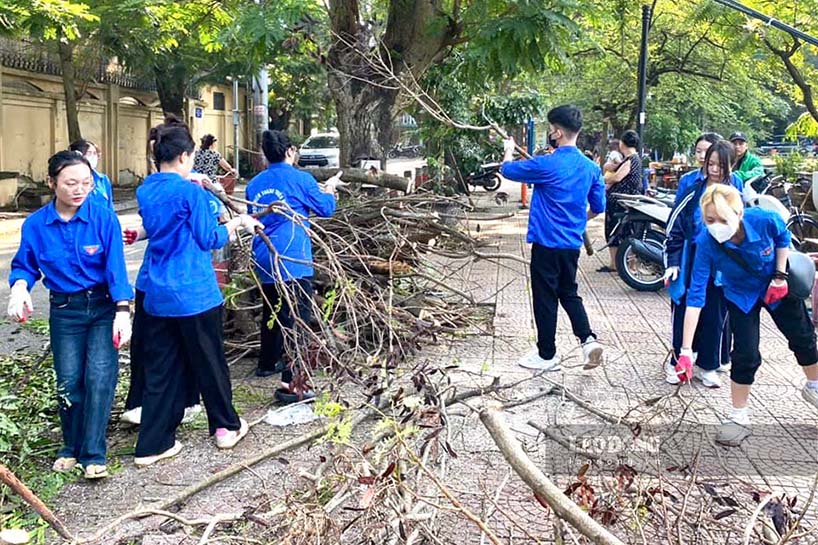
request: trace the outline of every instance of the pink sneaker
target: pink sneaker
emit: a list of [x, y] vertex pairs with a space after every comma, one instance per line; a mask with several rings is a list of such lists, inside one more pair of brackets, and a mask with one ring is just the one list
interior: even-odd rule
[[225, 428], [217, 428], [215, 435], [215, 441], [218, 448], [223, 449], [232, 449], [243, 437], [247, 435], [249, 428], [248, 424], [245, 420], [240, 418], [241, 425], [239, 430], [233, 431], [228, 430]]

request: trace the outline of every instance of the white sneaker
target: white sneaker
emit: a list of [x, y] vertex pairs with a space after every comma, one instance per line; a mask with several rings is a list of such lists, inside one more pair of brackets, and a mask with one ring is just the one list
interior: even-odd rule
[[202, 408], [200, 404], [195, 404], [195, 405], [185, 408], [184, 415], [181, 423], [186, 424], [191, 422], [202, 412]]
[[731, 365], [728, 361], [728, 363], [720, 365], [720, 366], [716, 371], [720, 373], [722, 373], [729, 374], [729, 373], [731, 369]]
[[802, 398], [808, 403], [812, 405], [816, 408], [818, 408], [818, 390], [808, 387], [810, 386], [805, 385], [802, 389]]
[[557, 354], [552, 358], [547, 360], [540, 357], [537, 349], [536, 348], [517, 361], [519, 366], [532, 370], [547, 371], [556, 371], [560, 369], [560, 358]]
[[719, 388], [721, 385], [721, 379], [717, 371], [718, 370], [704, 370], [698, 367], [694, 368], [694, 376], [700, 380], [705, 387], [710, 388]]
[[136, 425], [141, 425], [141, 415], [142, 407], [136, 407], [136, 408], [123, 412], [120, 417], [120, 421], [131, 424]]
[[681, 383], [681, 380], [675, 368], [675, 366], [672, 361], [665, 364], [665, 381], [669, 384], [673, 385], [677, 385]]
[[220, 449], [231, 449], [243, 438], [247, 435], [249, 428], [248, 424], [244, 419], [240, 418], [240, 429], [231, 431], [224, 428], [218, 428], [215, 433], [215, 438], [216, 446]]
[[603, 363], [603, 357], [604, 351], [602, 346], [595, 338], [591, 337], [582, 344], [582, 346], [584, 369], [592, 369], [597, 367]]
[[134, 464], [139, 467], [145, 467], [153, 464], [161, 460], [173, 457], [180, 453], [184, 445], [177, 440], [171, 448], [159, 454], [150, 456], [138, 457], [134, 457]]

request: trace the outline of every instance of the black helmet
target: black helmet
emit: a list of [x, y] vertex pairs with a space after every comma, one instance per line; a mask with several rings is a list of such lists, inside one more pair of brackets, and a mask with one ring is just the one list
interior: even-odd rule
[[803, 253], [790, 249], [788, 257], [788, 290], [790, 295], [799, 299], [807, 299], [810, 295], [814, 284], [815, 276], [815, 265], [811, 258]]
[[738, 140], [740, 141], [747, 142], [748, 140], [745, 134], [741, 132], [737, 131], [732, 134], [729, 139], [730, 143], [734, 142]]

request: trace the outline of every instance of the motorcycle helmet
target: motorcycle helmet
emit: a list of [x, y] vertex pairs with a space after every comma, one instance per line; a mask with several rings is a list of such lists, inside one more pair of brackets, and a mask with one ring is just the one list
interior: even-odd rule
[[815, 265], [810, 257], [805, 254], [791, 249], [788, 258], [788, 291], [790, 296], [801, 299], [805, 299], [809, 298], [813, 288], [815, 280]]

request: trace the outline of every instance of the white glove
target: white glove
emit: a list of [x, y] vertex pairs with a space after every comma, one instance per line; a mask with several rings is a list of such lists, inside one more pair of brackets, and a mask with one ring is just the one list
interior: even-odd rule
[[682, 348], [680, 351], [680, 356], [685, 356], [689, 357], [692, 362], [695, 358], [692, 349], [686, 348]]
[[33, 312], [33, 303], [25, 280], [17, 280], [12, 287], [8, 307], [8, 316], [18, 322], [25, 322]]
[[668, 285], [673, 282], [677, 279], [680, 271], [679, 267], [674, 266], [667, 268], [663, 277], [664, 283]]
[[193, 173], [191, 172], [188, 177], [188, 180], [200, 186], [203, 186], [203, 182], [211, 182], [210, 178], [206, 175], [201, 173]]
[[114, 348], [118, 349], [125, 345], [130, 341], [132, 333], [132, 328], [130, 314], [128, 311], [117, 311], [113, 323], [113, 332], [112, 336]]
[[257, 227], [264, 229], [264, 225], [259, 221], [251, 216], [247, 214], [243, 214], [237, 217], [240, 219], [240, 227], [246, 232], [250, 234], [255, 234]]
[[330, 193], [336, 193], [337, 187], [341, 187], [349, 185], [348, 183], [342, 181], [341, 178], [343, 171], [338, 171], [338, 173], [332, 177], [327, 180], [324, 184], [324, 188]]
[[516, 144], [512, 136], [507, 139], [503, 139], [503, 149], [505, 154], [513, 153], [516, 149]]

